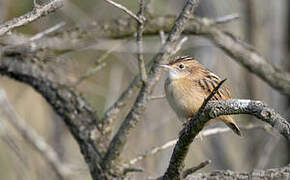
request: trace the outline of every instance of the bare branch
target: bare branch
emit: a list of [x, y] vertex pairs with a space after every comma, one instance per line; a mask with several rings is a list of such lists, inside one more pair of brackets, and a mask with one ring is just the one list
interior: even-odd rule
[[188, 151], [190, 145], [193, 140], [201, 130], [206, 122], [217, 117], [221, 115], [242, 114], [250, 114], [255, 116], [261, 120], [268, 123], [277, 130], [290, 142], [290, 127], [289, 123], [271, 108], [259, 101], [245, 100], [234, 99], [230, 99], [225, 101], [210, 101], [205, 107], [203, 113], [197, 113], [194, 116], [183, 130], [175, 147], [171, 158], [169, 166], [164, 176], [165, 178], [170, 177], [179, 177], [179, 171]]
[[104, 0], [107, 2], [120, 9], [126, 13], [130, 16], [132, 17], [140, 23], [142, 24], [144, 20], [142, 18], [138, 17], [132, 12], [124, 6], [111, 0]]
[[45, 4], [41, 5], [34, 6], [32, 11], [27, 13], [22, 16], [15, 18], [6, 22], [2, 24], [0, 24], [0, 36], [4, 35], [4, 34], [13, 29], [17, 27], [19, 27], [36, 20], [37, 19], [50, 13], [63, 6], [63, 0], [53, 0]]
[[230, 22], [239, 18], [240, 18], [240, 15], [236, 13], [235, 14], [231, 14], [224, 16], [215, 18], [214, 21], [214, 22], [218, 24], [222, 24]]
[[60, 161], [58, 160], [60, 159], [57, 154], [51, 146], [46, 143], [42, 137], [38, 135], [34, 129], [30, 127], [22, 120], [8, 101], [5, 93], [4, 90], [0, 90], [0, 104], [1, 110], [8, 118], [10, 122], [22, 136], [34, 149], [40, 153], [42, 158], [48, 163], [55, 172], [59, 178], [60, 179], [68, 179], [72, 178], [70, 177], [73, 173], [69, 166], [64, 164]]
[[124, 165], [125, 167], [128, 166], [136, 164], [137, 162], [142, 160], [147, 157], [151, 155], [153, 155], [159, 152], [175, 145], [177, 141], [177, 139], [175, 139], [170, 141], [169, 141], [164, 144], [160, 146], [158, 146], [143, 154], [138, 156], [135, 158], [131, 160], [126, 164]]
[[161, 30], [160, 29], [159, 34], [161, 45], [165, 44], [166, 40], [165, 34], [163, 30]]
[[89, 77], [95, 74], [102, 69], [108, 64], [104, 62], [100, 64], [99, 64], [96, 66], [87, 70], [84, 74], [80, 76], [78, 80], [74, 83], [74, 86], [77, 86], [83, 81]]
[[148, 100], [156, 100], [163, 99], [167, 96], [163, 95], [154, 96], [153, 95], [149, 97]]
[[30, 85], [43, 96], [52, 107], [58, 115], [62, 117], [68, 128], [75, 139], [78, 143], [85, 160], [89, 167], [92, 177], [96, 178], [105, 176], [98, 163], [101, 158], [101, 153], [106, 148], [107, 144], [106, 145], [107, 140], [99, 130], [97, 124], [99, 121], [95, 113], [82, 97], [74, 89], [70, 88], [63, 84], [61, 84], [54, 80], [53, 76], [49, 70], [44, 66], [39, 67], [39, 65], [28, 58], [20, 56], [14, 56], [2, 56], [0, 59], [0, 74], [10, 77]]
[[184, 171], [183, 174], [183, 178], [185, 178], [189, 175], [192, 174], [197, 171], [205, 167], [211, 163], [211, 160], [207, 160], [205, 161], [200, 163], [200, 164], [195, 167], [190, 168]]
[[[141, 22], [143, 23], [138, 22], [137, 25], [137, 36], [136, 40], [137, 46], [137, 52], [138, 64], [140, 76], [143, 83], [146, 83], [147, 79], [147, 74], [144, 61], [143, 52], [143, 37], [144, 25], [144, 21]], [[144, 13], [144, 9], [145, 3], [144, 5], [144, 0], [139, 0], [139, 11], [137, 15], [140, 19], [145, 19], [143, 15]]]
[[177, 45], [173, 53], [174, 54], [175, 54], [180, 50], [182, 46], [188, 39], [188, 37], [183, 37]]
[[139, 87], [137, 87], [140, 81], [139, 76], [135, 76], [135, 77], [127, 88], [120, 96], [116, 102], [110, 107], [108, 109], [105, 113], [101, 121], [102, 123], [102, 129], [103, 133], [108, 134], [110, 134], [112, 129], [112, 125], [115, 120], [116, 120], [118, 115], [121, 110], [121, 108], [125, 106], [127, 102], [138, 88]]
[[244, 172], [240, 173], [228, 170], [221, 170], [215, 171], [208, 173], [199, 173], [192, 175], [187, 176], [186, 180], [208, 179], [233, 179], [248, 180], [252, 179], [257, 180], [263, 180], [267, 179], [272, 180], [276, 180], [289, 179], [290, 175], [290, 163], [286, 166], [281, 168], [270, 169], [264, 170], [257, 170], [255, 169], [251, 172]]
[[137, 122], [141, 119], [141, 115], [144, 111], [148, 101], [148, 97], [152, 91], [159, 78], [161, 74], [161, 69], [156, 65], [160, 63], [168, 62], [169, 57], [173, 54], [174, 50], [176, 47], [176, 42], [180, 36], [185, 27], [185, 26], [198, 3], [198, 0], [188, 0], [185, 5], [182, 11], [176, 21], [171, 31], [168, 36], [166, 43], [162, 46], [158, 54], [152, 59], [153, 65], [150, 71], [147, 82], [142, 87], [132, 108], [123, 122], [117, 133], [114, 137], [110, 144], [109, 148], [105, 156], [102, 166], [106, 169], [111, 169], [112, 166], [116, 164], [116, 162], [120, 156], [122, 150], [123, 150], [124, 146], [127, 141], [128, 135], [132, 128], [136, 126]]
[[66, 23], [64, 22], [60, 22], [62, 23], [59, 23], [39, 33], [38, 33], [30, 38], [29, 37], [29, 41], [34, 41], [40, 39], [46, 35], [47, 35], [51, 33], [56, 31], [66, 25]]

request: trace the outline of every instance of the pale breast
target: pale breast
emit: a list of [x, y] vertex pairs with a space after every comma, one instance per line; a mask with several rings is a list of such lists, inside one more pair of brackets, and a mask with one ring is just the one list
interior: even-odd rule
[[185, 82], [185, 80], [180, 79], [172, 81], [171, 82], [168, 78], [165, 83], [165, 91], [167, 99], [169, 103], [172, 108], [177, 114], [181, 120], [185, 120], [193, 115], [199, 108], [205, 97], [201, 92], [200, 88], [197, 87], [199, 86], [194, 85], [194, 82], [188, 83]]

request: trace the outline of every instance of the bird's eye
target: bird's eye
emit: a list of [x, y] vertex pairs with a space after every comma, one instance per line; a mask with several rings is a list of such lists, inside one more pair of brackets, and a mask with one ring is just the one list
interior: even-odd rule
[[184, 67], [184, 64], [180, 64], [179, 67], [179, 69], [184, 69], [185, 65]]

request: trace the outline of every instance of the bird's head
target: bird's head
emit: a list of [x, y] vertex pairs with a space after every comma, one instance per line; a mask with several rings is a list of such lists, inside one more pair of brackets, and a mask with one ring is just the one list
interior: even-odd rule
[[194, 58], [187, 56], [183, 56], [181, 57], [177, 57], [172, 61], [168, 64], [162, 65], [159, 66], [168, 70], [168, 75], [169, 79], [173, 80], [176, 79], [184, 78], [188, 77], [194, 73], [200, 65]]

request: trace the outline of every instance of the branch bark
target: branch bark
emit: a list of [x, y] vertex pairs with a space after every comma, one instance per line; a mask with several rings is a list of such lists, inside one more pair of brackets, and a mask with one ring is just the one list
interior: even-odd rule
[[78, 143], [81, 151], [89, 167], [93, 178], [99, 177], [103, 175], [103, 173], [98, 163], [101, 158], [101, 153], [106, 147], [106, 139], [102, 135], [98, 129], [97, 124], [99, 120], [95, 113], [92, 109], [80, 95], [71, 88], [68, 87], [53, 80], [53, 75], [44, 67], [36, 64], [29, 60], [21, 56], [14, 55], [12, 56], [2, 56], [0, 59], [0, 74], [10, 77], [19, 81], [30, 85], [44, 97], [58, 115], [63, 118], [68, 128]]
[[228, 170], [220, 171], [215, 171], [208, 173], [200, 173], [192, 175], [187, 176], [186, 180], [209, 179], [212, 180], [226, 179], [227, 180], [237, 180], [235, 179], [243, 180], [247, 180], [251, 179], [258, 180], [263, 180], [267, 179], [272, 180], [276, 180], [289, 179], [290, 175], [290, 164], [289, 164], [285, 167], [272, 169], [262, 170], [254, 170], [251, 172], [243, 172], [241, 173]]
[[35, 21], [37, 19], [50, 13], [63, 6], [63, 0], [54, 0], [42, 5], [38, 5], [33, 7], [33, 10], [19, 17], [13, 19], [2, 24], [0, 24], [0, 36], [4, 35], [4, 34], [13, 29], [17, 27], [19, 27], [31, 22]]
[[163, 179], [175, 177], [180, 177], [180, 169], [184, 161], [190, 145], [193, 140], [202, 129], [206, 122], [217, 117], [221, 115], [242, 114], [249, 114], [255, 116], [261, 120], [269, 124], [277, 130], [282, 135], [290, 142], [290, 124], [270, 107], [260, 101], [245, 100], [235, 99], [231, 99], [223, 101], [211, 101], [207, 103], [203, 112], [198, 115], [197, 114], [192, 118], [188, 124], [182, 131], [178, 141], [175, 147], [167, 170]]

